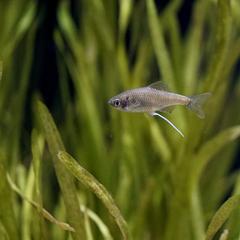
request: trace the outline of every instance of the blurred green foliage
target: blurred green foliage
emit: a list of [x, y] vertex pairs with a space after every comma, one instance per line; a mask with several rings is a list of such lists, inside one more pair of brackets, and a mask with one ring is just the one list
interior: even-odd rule
[[[52, 35], [57, 54], [58, 91], [51, 107], [58, 130], [47, 108], [41, 103], [35, 103], [41, 97], [41, 89], [31, 87], [38, 73], [34, 72], [36, 60], [35, 49], [37, 36], [45, 8], [39, 8], [34, 0], [1, 0], [0, 5], [0, 175], [0, 239], [122, 239], [162, 239], [166, 240], [234, 239], [240, 239], [240, 220], [239, 195], [240, 191], [239, 170], [230, 171], [238, 149], [236, 140], [240, 135], [240, 80], [237, 69], [240, 53], [240, 2], [236, 0], [199, 0], [194, 2], [187, 32], [183, 34], [180, 27], [178, 15], [184, 1], [172, 0], [159, 12], [154, 0], [137, 1], [129, 0], [83, 0], [75, 3], [65, 0], [60, 0], [56, 10], [57, 18]], [[184, 108], [178, 107], [169, 117], [185, 134], [184, 140], [162, 120], [139, 114], [130, 114], [116, 111], [107, 106], [107, 100], [121, 91], [135, 87], [144, 86], [161, 78], [174, 91], [188, 96], [203, 92], [212, 92], [212, 96], [206, 105], [206, 118], [202, 121]], [[220, 207], [228, 195], [232, 196]], [[28, 106], [32, 109], [30, 114]]]

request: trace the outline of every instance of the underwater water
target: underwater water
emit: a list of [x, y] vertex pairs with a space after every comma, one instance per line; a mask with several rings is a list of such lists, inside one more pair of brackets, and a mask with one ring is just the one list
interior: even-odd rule
[[[240, 4], [239, 0], [185, 1], [124, 0], [78, 1], [63, 0], [55, 1], [12, 0], [0, 2], [0, 197], [0, 239], [74, 239], [104, 239], [169, 240], [240, 239], [240, 179], [239, 175], [240, 97]], [[161, 79], [168, 87], [168, 91], [189, 97], [207, 92], [212, 93], [203, 106], [205, 118], [201, 119], [183, 106], [176, 106], [171, 113], [159, 112], [174, 125], [175, 129], [162, 119], [143, 112], [139, 113], [118, 111], [108, 104], [109, 99], [127, 90], [147, 86]], [[130, 99], [132, 104], [143, 100]], [[177, 132], [176, 128], [183, 134], [184, 138]], [[165, 94], [161, 101], [166, 101]]]

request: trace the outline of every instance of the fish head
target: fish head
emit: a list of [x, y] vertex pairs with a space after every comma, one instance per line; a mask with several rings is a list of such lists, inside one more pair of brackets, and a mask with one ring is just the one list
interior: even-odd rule
[[125, 93], [121, 93], [123, 94], [120, 94], [111, 98], [108, 102], [108, 104], [109, 104], [115, 108], [121, 111], [131, 111], [131, 110], [135, 103], [134, 98], [130, 95]]

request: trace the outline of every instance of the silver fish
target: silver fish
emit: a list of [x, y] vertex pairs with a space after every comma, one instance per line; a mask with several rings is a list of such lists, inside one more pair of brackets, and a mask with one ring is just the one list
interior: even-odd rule
[[[155, 111], [166, 112], [171, 112], [172, 108], [177, 105], [181, 105], [185, 106], [189, 109], [196, 113], [199, 118], [204, 118], [205, 116], [204, 112], [201, 107], [211, 94], [209, 92], [198, 95], [192, 96], [190, 97], [178, 94], [168, 91], [166, 86], [163, 82], [159, 81], [146, 87], [138, 88], [126, 91], [118, 95], [111, 98], [108, 103], [117, 109], [122, 111], [131, 112], [144, 112], [154, 116], [155, 115], [160, 115]], [[177, 130], [175, 126], [168, 120], [161, 115], [160, 116], [170, 124]]]

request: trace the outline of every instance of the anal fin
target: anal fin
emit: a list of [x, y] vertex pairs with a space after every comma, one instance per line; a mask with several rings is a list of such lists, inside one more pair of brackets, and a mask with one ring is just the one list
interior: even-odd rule
[[164, 107], [159, 110], [159, 111], [167, 113], [170, 113], [174, 110], [175, 106], [167, 106], [169, 107]]

